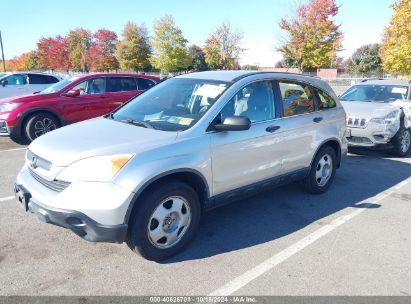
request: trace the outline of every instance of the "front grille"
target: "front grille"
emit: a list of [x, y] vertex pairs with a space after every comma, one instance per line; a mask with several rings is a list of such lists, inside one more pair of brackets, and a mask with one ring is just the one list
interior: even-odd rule
[[49, 181], [40, 176], [35, 172], [31, 169], [29, 167], [29, 171], [34, 179], [35, 179], [41, 184], [51, 190], [57, 192], [61, 192], [67, 188], [70, 184], [70, 182], [60, 181], [62, 180], [57, 180]]
[[353, 117], [349, 117], [347, 120], [347, 126], [357, 128], [365, 128], [367, 125], [367, 120], [364, 118]]

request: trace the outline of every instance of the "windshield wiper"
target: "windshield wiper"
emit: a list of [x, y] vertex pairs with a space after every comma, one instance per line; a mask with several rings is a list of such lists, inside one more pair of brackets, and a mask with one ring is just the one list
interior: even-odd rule
[[37, 92], [33, 92], [33, 94], [38, 94], [42, 92], [40, 91], [35, 91]]
[[123, 120], [120, 121], [137, 126], [145, 127], [146, 128], [153, 129], [154, 127], [152, 125], [145, 121], [143, 121], [132, 119], [127, 119]]

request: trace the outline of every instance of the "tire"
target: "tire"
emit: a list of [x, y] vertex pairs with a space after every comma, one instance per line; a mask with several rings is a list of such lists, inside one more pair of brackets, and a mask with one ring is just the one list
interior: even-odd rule
[[321, 194], [327, 191], [333, 182], [336, 173], [337, 161], [336, 152], [332, 147], [328, 146], [323, 146], [317, 153], [314, 159], [309, 173], [304, 180], [303, 184], [306, 191], [312, 194]]
[[25, 135], [28, 140], [32, 141], [42, 135], [46, 133], [56, 129], [60, 126], [58, 121], [52, 114], [44, 113], [36, 113], [29, 117], [24, 127]]
[[126, 242], [130, 249], [139, 254], [148, 260], [159, 261], [166, 259], [180, 252], [192, 239], [198, 229], [201, 213], [201, 205], [197, 194], [188, 184], [175, 180], [170, 180], [158, 184], [145, 193], [136, 206], [131, 218]]
[[401, 127], [391, 142], [393, 145], [392, 153], [395, 155], [402, 157], [407, 156], [410, 150], [411, 142], [411, 134], [410, 129], [406, 129], [403, 125]]

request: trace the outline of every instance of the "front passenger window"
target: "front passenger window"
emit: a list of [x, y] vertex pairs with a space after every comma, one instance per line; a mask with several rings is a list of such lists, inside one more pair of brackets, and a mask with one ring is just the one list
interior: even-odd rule
[[221, 112], [221, 119], [223, 122], [225, 118], [229, 116], [246, 116], [253, 122], [269, 120], [275, 118], [274, 101], [271, 81], [263, 81], [250, 84], [241, 89], [226, 105]]
[[289, 81], [279, 81], [283, 105], [284, 113], [284, 117], [309, 113], [314, 111], [314, 100], [313, 95], [309, 86], [305, 84]]

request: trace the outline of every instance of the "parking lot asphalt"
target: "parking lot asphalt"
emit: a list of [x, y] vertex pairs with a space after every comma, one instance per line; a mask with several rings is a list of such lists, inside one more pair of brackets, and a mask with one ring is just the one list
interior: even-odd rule
[[0, 138], [0, 295], [206, 295], [210, 294], [259, 295], [411, 295], [411, 158], [395, 158], [387, 154], [367, 151], [360, 154], [348, 154], [338, 171], [334, 184], [326, 194], [320, 196], [308, 195], [296, 184], [285, 186], [210, 212], [204, 216], [198, 235], [185, 251], [173, 258], [160, 263], [150, 262], [133, 253], [125, 244], [94, 244], [83, 240], [67, 230], [40, 222], [31, 214], [27, 213], [11, 199], [13, 182], [24, 161], [24, 147], [11, 143], [7, 138]]

